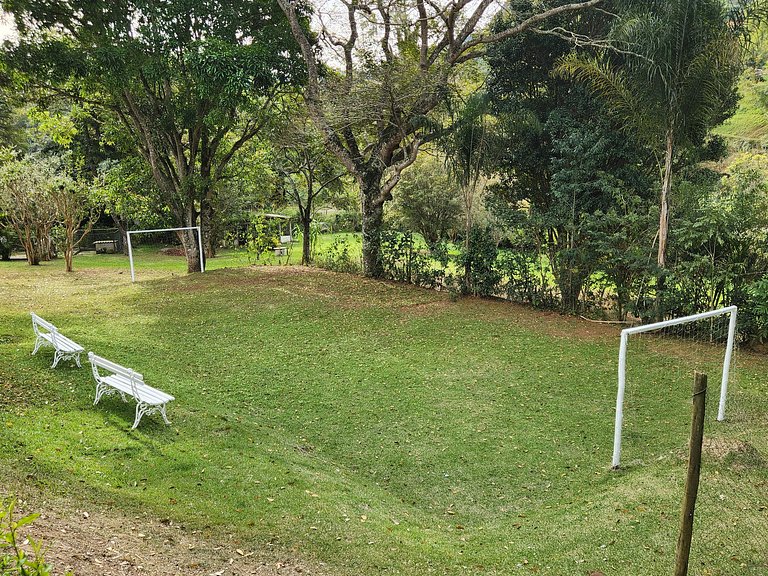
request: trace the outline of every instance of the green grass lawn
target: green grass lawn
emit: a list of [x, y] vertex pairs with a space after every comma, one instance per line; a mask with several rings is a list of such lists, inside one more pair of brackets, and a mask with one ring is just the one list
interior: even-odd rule
[[[690, 347], [669, 342], [630, 349], [631, 361], [647, 366], [645, 381], [633, 381], [628, 396], [623, 471], [609, 472], [613, 429], [618, 329], [499, 302], [470, 299], [453, 301], [446, 294], [310, 269], [276, 266], [225, 268], [244, 264], [235, 253], [210, 260], [207, 273], [188, 275], [145, 247], [133, 285], [123, 255], [80, 255], [75, 260], [75, 273], [65, 274], [62, 261], [29, 268], [24, 262], [0, 262], [0, 478], [0, 492], [32, 481], [45, 492], [171, 518], [209, 534], [232, 533], [252, 548], [270, 547], [312, 562], [322, 562], [334, 574], [591, 574], [654, 576], [672, 571], [683, 482], [690, 407]], [[741, 351], [728, 422], [714, 423], [717, 392], [710, 394], [705, 457], [690, 573], [699, 575], [768, 574], [768, 433], [768, 361]], [[94, 387], [88, 367], [78, 370], [69, 363], [50, 371], [51, 351], [30, 355], [34, 340], [28, 312], [32, 309], [90, 350], [143, 373], [146, 381], [176, 396], [168, 411], [172, 427], [151, 415], [132, 433], [133, 405], [111, 397], [92, 407]], [[705, 368], [716, 385], [716, 359]]]

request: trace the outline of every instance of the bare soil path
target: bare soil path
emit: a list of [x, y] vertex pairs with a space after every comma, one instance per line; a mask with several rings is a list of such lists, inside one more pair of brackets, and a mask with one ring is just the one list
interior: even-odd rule
[[68, 501], [46, 499], [39, 492], [26, 490], [27, 494], [17, 502], [14, 518], [38, 511], [41, 515], [31, 526], [22, 529], [22, 537], [42, 540], [46, 561], [52, 565], [57, 576], [70, 571], [76, 576], [127, 576], [170, 575], [243, 576], [248, 575], [271, 576], [320, 576], [330, 574], [322, 565], [310, 566], [299, 560], [283, 557], [278, 550], [252, 550], [229, 534], [224, 533], [215, 538], [211, 535], [200, 533], [168, 519], [156, 519], [144, 514], [127, 516], [113, 509], [99, 510], [81, 505], [77, 508]]

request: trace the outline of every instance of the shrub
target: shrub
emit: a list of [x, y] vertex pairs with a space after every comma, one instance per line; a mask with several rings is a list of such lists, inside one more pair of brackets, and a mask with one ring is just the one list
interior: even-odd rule
[[[419, 249], [411, 232], [401, 232], [389, 230], [382, 232], [381, 252], [382, 264], [386, 278], [396, 281], [411, 283], [422, 286], [433, 288], [442, 286], [445, 275], [444, 269], [447, 264], [447, 251], [443, 244], [437, 243], [430, 251]], [[434, 267], [433, 260], [437, 261], [439, 267]]]
[[361, 271], [361, 263], [352, 257], [350, 247], [350, 243], [346, 237], [338, 237], [334, 241], [324, 254], [318, 256], [316, 261], [319, 266], [333, 271], [340, 272], [357, 273]]
[[501, 274], [496, 265], [498, 250], [491, 227], [480, 227], [474, 226], [470, 233], [468, 247], [463, 248], [458, 258], [458, 263], [462, 270], [463, 275], [461, 279], [466, 293], [481, 296], [490, 296], [496, 294], [501, 278]]
[[13, 514], [16, 502], [12, 499], [8, 501], [2, 501], [0, 508], [0, 576], [10, 576], [14, 575], [29, 576], [50, 576], [52, 572], [52, 566], [46, 563], [43, 555], [41, 542], [30, 538], [26, 539], [31, 549], [31, 556], [21, 547], [19, 530], [35, 521], [40, 514], [31, 514], [14, 521]]

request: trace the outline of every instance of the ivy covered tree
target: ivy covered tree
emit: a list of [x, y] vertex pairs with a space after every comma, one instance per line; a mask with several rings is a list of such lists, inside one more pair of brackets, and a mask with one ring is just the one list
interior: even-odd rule
[[[7, 67], [25, 78], [28, 86], [79, 101], [86, 101], [115, 115], [130, 135], [134, 145], [149, 166], [158, 191], [179, 227], [201, 225], [207, 239], [215, 215], [217, 184], [224, 179], [231, 160], [246, 143], [258, 135], [268, 121], [272, 106], [279, 94], [301, 82], [302, 70], [297, 67], [297, 50], [281, 11], [275, 1], [242, 2], [235, 0], [190, 0], [157, 3], [151, 0], [118, 0], [108, 3], [85, 0], [73, 0], [64, 4], [40, 0], [3, 0], [2, 7], [14, 17], [19, 36], [18, 42], [5, 48]], [[182, 235], [189, 272], [200, 270], [196, 235], [190, 232]], [[305, 13], [303, 5], [296, 7], [299, 14]], [[209, 255], [214, 245], [207, 245]]]

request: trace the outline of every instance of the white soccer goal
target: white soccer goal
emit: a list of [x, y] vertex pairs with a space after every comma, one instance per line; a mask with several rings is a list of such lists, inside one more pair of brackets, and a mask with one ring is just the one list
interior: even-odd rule
[[131, 237], [132, 234], [179, 231], [184, 230], [197, 230], [200, 263], [200, 271], [205, 272], [203, 253], [203, 247], [202, 243], [201, 230], [199, 226], [194, 227], [185, 227], [173, 228], [155, 229], [128, 231], [127, 234], [128, 248], [131, 276], [132, 282], [135, 282], [135, 273]]
[[623, 415], [623, 410], [626, 382], [627, 346], [630, 335], [653, 331], [725, 315], [730, 315], [727, 340], [725, 348], [718, 414], [717, 420], [722, 421], [725, 417], [725, 407], [730, 369], [734, 346], [737, 314], [737, 306], [730, 306], [721, 309], [636, 327], [629, 328], [622, 330], [620, 340], [618, 375], [618, 389], [616, 403], [614, 442], [612, 468], [618, 468], [620, 463]]

